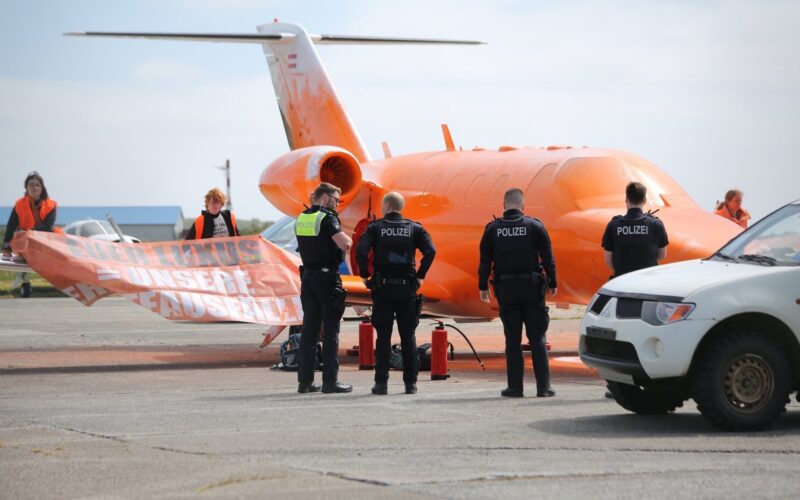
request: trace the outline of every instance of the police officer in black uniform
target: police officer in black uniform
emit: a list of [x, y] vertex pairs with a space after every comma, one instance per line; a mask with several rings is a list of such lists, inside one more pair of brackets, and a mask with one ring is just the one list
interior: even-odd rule
[[667, 233], [661, 220], [642, 210], [646, 199], [646, 187], [638, 182], [630, 182], [626, 188], [626, 198], [627, 212], [624, 216], [620, 215], [613, 217], [607, 226], [602, 239], [602, 246], [605, 251], [605, 261], [615, 277], [637, 270], [657, 265], [659, 261], [666, 257], [666, 247], [668, 243]]
[[549, 236], [543, 224], [537, 219], [525, 216], [522, 211], [524, 207], [524, 194], [520, 189], [512, 188], [504, 194], [504, 216], [487, 224], [480, 243], [479, 286], [481, 300], [489, 304], [489, 276], [493, 274], [494, 289], [500, 308], [500, 317], [503, 323], [505, 338], [508, 386], [500, 394], [505, 397], [523, 397], [524, 358], [521, 347], [522, 327], [524, 323], [531, 348], [538, 397], [551, 397], [555, 394], [550, 385], [550, 375], [545, 336], [549, 322], [548, 309], [545, 304], [545, 292], [549, 289], [551, 297], [557, 292], [556, 270]]
[[[435, 249], [428, 233], [419, 223], [403, 218], [401, 212], [404, 206], [404, 199], [399, 193], [391, 192], [383, 196], [382, 205], [383, 218], [370, 224], [358, 243], [356, 250], [359, 272], [367, 287], [372, 289], [373, 311], [372, 321], [377, 331], [375, 383], [371, 393], [382, 395], [387, 394], [387, 385], [389, 374], [390, 343], [394, 318], [396, 317], [400, 336], [403, 362], [403, 377], [406, 395], [417, 393], [418, 360], [415, 333], [419, 317], [417, 289], [421, 286], [435, 255]], [[374, 250], [374, 276], [369, 276], [369, 251]], [[418, 248], [422, 256], [419, 269], [415, 271], [415, 255]]]
[[[605, 262], [612, 272], [612, 278], [637, 270], [657, 265], [659, 261], [665, 258], [668, 239], [664, 226], [660, 219], [642, 210], [646, 200], [646, 187], [638, 182], [631, 182], [626, 187], [626, 198], [627, 212], [624, 216], [620, 215], [613, 217], [606, 227], [602, 240]], [[614, 394], [610, 390], [605, 393], [605, 398], [613, 398]]]
[[301, 299], [304, 317], [298, 354], [298, 393], [319, 392], [321, 387], [313, 383], [314, 378], [316, 347], [321, 325], [323, 333], [323, 383], [321, 389], [324, 393], [352, 392], [352, 386], [338, 382], [338, 340], [341, 318], [345, 308], [345, 293], [338, 271], [344, 255], [352, 245], [352, 240], [342, 231], [335, 207], [339, 204], [340, 188], [323, 181], [312, 194], [312, 206], [299, 215], [295, 224], [295, 232], [302, 261], [301, 272]]

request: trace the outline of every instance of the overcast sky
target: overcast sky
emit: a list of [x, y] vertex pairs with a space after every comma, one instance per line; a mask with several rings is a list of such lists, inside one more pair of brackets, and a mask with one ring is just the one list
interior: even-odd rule
[[476, 146], [573, 144], [620, 149], [646, 157], [672, 175], [702, 207], [709, 208], [732, 186], [745, 190], [745, 205], [756, 218], [800, 196], [800, 172], [794, 154], [800, 145], [800, 2], [626, 1], [335, 1], [176, 0], [138, 1], [0, 0], [0, 205], [9, 205], [22, 194], [24, 176], [34, 168], [43, 174], [52, 197], [63, 205], [181, 205], [187, 217], [201, 210], [203, 194], [212, 186], [224, 187], [224, 174], [215, 167], [231, 159], [233, 205], [238, 218], [274, 219], [280, 215], [258, 192], [258, 177], [265, 166], [288, 149], [264, 57], [260, 46], [62, 37], [64, 31], [104, 30], [255, 33], [255, 26], [275, 19], [302, 24], [311, 33], [480, 39], [489, 43], [479, 47], [397, 47], [319, 46], [321, 57], [373, 158], [382, 157], [380, 141], [388, 141], [394, 155], [444, 148], [438, 124], [448, 122], [457, 145]]

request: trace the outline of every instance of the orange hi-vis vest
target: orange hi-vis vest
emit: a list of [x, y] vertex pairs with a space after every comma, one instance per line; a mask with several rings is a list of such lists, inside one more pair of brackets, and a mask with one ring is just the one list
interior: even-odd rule
[[[204, 221], [204, 217], [205, 216], [201, 215], [196, 218], [194, 223], [195, 231], [195, 239], [203, 239]], [[236, 219], [232, 211], [229, 212], [232, 226], [234, 230], [234, 235], [238, 232], [236, 221]]]
[[[29, 196], [27, 195], [15, 201], [15, 209], [19, 221], [18, 230], [31, 230], [35, 228], [36, 224], [36, 220], [32, 210]], [[43, 221], [49, 213], [57, 207], [57, 203], [53, 200], [48, 198], [42, 201], [39, 207], [39, 218]], [[62, 232], [60, 228], [54, 227], [54, 232]]]

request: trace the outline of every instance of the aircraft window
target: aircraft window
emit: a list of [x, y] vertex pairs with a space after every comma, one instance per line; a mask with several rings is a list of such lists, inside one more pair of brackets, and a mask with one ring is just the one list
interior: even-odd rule
[[534, 176], [525, 190], [525, 194], [526, 204], [530, 207], [541, 207], [545, 206], [548, 192], [551, 187], [547, 180], [551, 174], [557, 167], [557, 163], [551, 163], [542, 167]]
[[464, 174], [457, 174], [452, 178], [447, 187], [445, 191], [445, 195], [447, 203], [452, 203], [456, 202], [458, 193], [462, 189]]
[[434, 175], [428, 182], [424, 188], [421, 196], [420, 197], [420, 202], [421, 206], [428, 206], [431, 200], [432, 195], [435, 191], [435, 186], [438, 181], [441, 177], [440, 175]]
[[465, 206], [471, 206], [478, 203], [479, 192], [485, 187], [485, 182], [486, 174], [480, 174], [473, 180], [466, 192], [465, 201]]
[[559, 195], [559, 199], [566, 203], [573, 204], [582, 209], [606, 207], [620, 207], [620, 197], [624, 195], [626, 186], [631, 181], [631, 175], [617, 158], [611, 157], [596, 157], [592, 158], [573, 158], [563, 165], [557, 172], [557, 178], [562, 191]]
[[490, 190], [488, 197], [486, 201], [489, 206], [498, 206], [502, 207], [502, 196], [504, 195], [506, 187], [506, 183], [508, 179], [508, 174], [504, 174], [497, 179]]

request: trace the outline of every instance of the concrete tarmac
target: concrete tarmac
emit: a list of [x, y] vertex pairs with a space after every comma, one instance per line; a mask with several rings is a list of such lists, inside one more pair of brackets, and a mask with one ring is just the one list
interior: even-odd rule
[[[673, 415], [643, 417], [630, 414], [603, 397], [604, 383], [574, 360], [580, 311], [554, 311], [550, 336], [555, 398], [537, 399], [530, 367], [526, 376], [528, 396], [519, 400], [498, 397], [505, 382], [501, 324], [460, 325], [486, 360], [487, 372], [481, 371], [462, 340], [451, 333], [458, 354], [448, 381], [430, 381], [428, 373], [421, 372], [418, 395], [404, 395], [401, 372], [391, 372], [389, 396], [371, 396], [372, 372], [358, 370], [356, 359], [344, 356], [344, 350], [357, 342], [357, 321], [344, 322], [341, 345], [343, 353], [340, 379], [356, 386], [353, 394], [297, 394], [295, 373], [270, 370], [285, 334], [265, 349], [258, 349], [262, 326], [241, 324], [197, 324], [169, 322], [120, 298], [105, 299], [89, 309], [70, 299], [0, 299], [0, 498], [290, 497], [295, 498], [531, 498], [670, 498], [679, 497], [796, 498], [800, 483], [800, 405], [794, 401], [772, 431], [751, 434], [719, 432], [704, 421], [690, 400]], [[418, 331], [418, 342], [429, 341], [429, 326], [424, 319]]]

